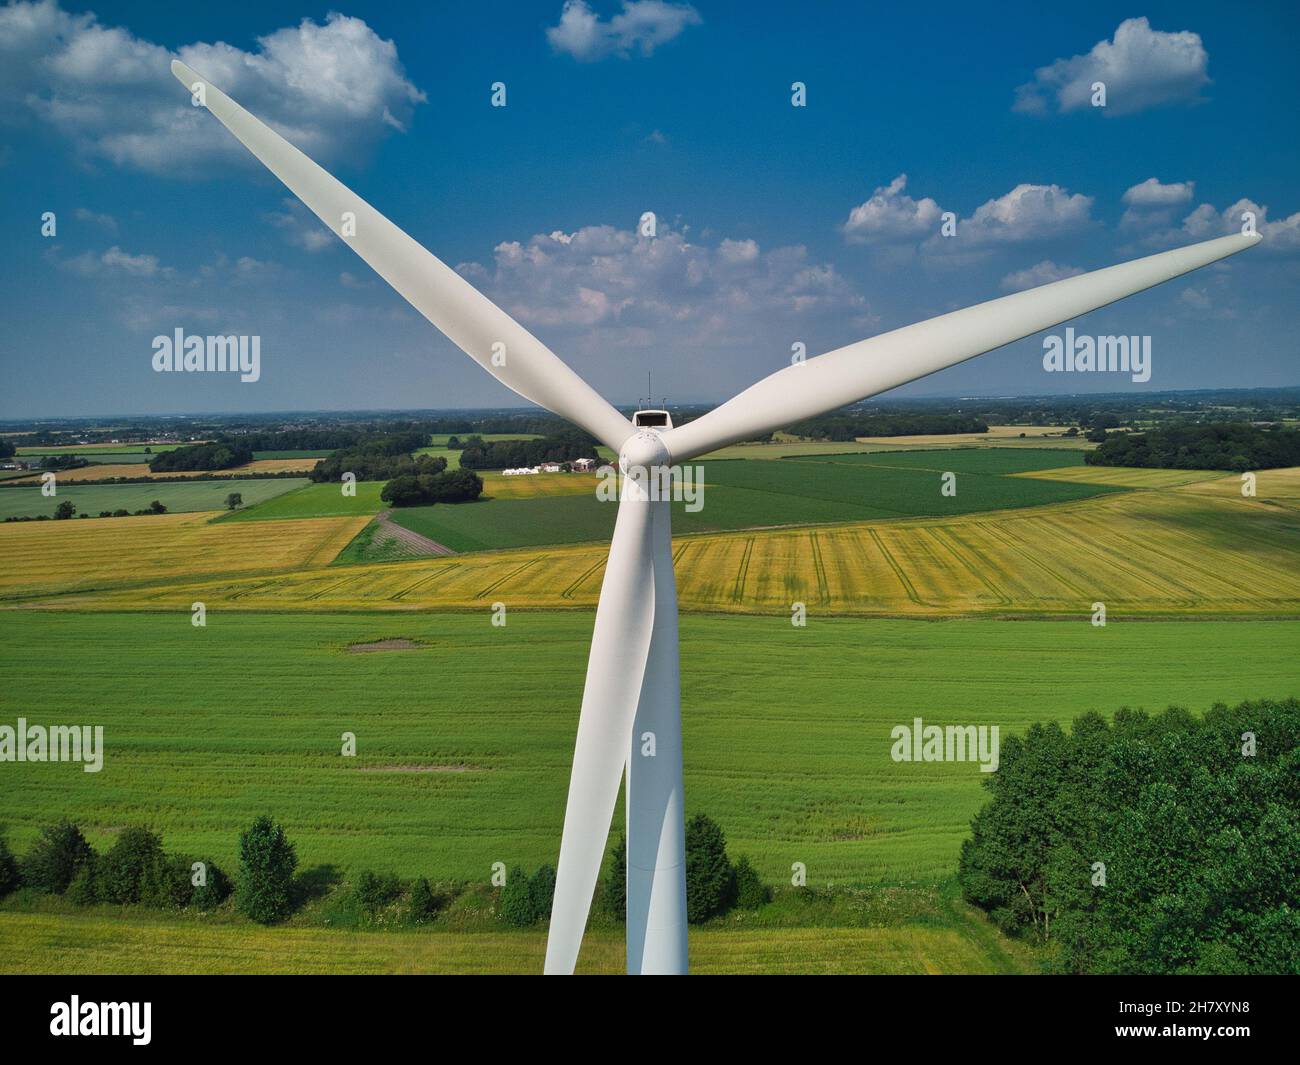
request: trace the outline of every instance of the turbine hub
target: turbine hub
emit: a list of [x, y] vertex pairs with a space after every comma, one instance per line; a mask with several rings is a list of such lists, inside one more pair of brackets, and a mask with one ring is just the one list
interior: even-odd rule
[[657, 467], [670, 466], [671, 458], [658, 433], [651, 430], [641, 430], [624, 442], [619, 455], [619, 466], [622, 473], [626, 475], [633, 469], [638, 467], [647, 471]]

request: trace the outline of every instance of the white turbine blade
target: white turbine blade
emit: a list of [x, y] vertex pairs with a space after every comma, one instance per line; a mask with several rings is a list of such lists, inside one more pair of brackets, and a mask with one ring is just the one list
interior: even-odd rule
[[653, 630], [655, 598], [651, 502], [626, 496], [620, 503], [597, 611], [578, 729], [563, 831], [545, 963], [547, 974], [570, 974], [574, 970], [591, 903], [629, 750]]
[[1187, 246], [1049, 284], [944, 315], [850, 345], [774, 373], [697, 420], [669, 430], [662, 438], [675, 462], [706, 453], [723, 445], [781, 428], [902, 385], [1056, 325], [1246, 249], [1259, 241], [1258, 234], [1239, 234]]
[[207, 109], [337, 235], [428, 320], [507, 387], [527, 399], [581, 426], [616, 451], [634, 431], [629, 422], [535, 337], [460, 276], [331, 175], [186, 65], [174, 60], [171, 71], [192, 92], [201, 84]]

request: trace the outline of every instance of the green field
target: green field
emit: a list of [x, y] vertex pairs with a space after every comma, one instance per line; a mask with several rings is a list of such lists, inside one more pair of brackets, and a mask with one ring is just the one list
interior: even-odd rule
[[914, 450], [804, 457], [804, 462], [825, 462], [861, 466], [941, 472], [949, 471], [982, 475], [1001, 476], [1041, 470], [1085, 466], [1084, 453], [1078, 450], [1065, 450], [1041, 446], [1021, 449], [966, 448]]
[[[969, 449], [930, 453], [900, 453], [899, 466], [867, 465], [853, 461], [798, 459], [770, 462], [741, 460], [703, 462], [703, 507], [692, 514], [683, 503], [674, 503], [673, 530], [678, 535], [750, 528], [960, 514], [1072, 501], [1116, 490], [1113, 486], [1010, 477], [1003, 474], [1078, 464], [1070, 452], [1043, 452], [1043, 459], [1026, 452]], [[527, 499], [491, 499], [468, 504], [397, 509], [393, 521], [458, 551], [526, 547], [607, 539], [612, 533], [616, 507], [595, 497], [589, 494]], [[955, 496], [941, 494], [941, 472], [952, 468], [957, 475]]]
[[247, 521], [360, 515], [375, 514], [386, 505], [379, 498], [385, 481], [357, 482], [355, 496], [343, 496], [341, 483], [311, 483], [304, 480], [293, 480], [294, 490], [275, 497], [257, 506], [239, 510], [224, 517], [222, 521]]
[[334, 452], [328, 450], [273, 450], [269, 451], [253, 451], [254, 460], [275, 459], [322, 458], [327, 457]]
[[173, 513], [216, 510], [225, 510], [225, 498], [232, 492], [240, 492], [245, 505], [250, 506], [291, 492], [307, 483], [303, 478], [259, 478], [255, 479], [219, 479], [116, 485], [59, 486], [55, 497], [44, 497], [38, 484], [0, 489], [0, 519], [22, 516], [52, 515], [59, 504], [66, 500], [73, 502], [79, 514], [98, 515], [101, 511], [123, 509], [134, 511], [147, 508], [153, 500], [159, 500]]
[[[107, 754], [100, 774], [67, 764], [8, 764], [0, 774], [0, 803], [14, 850], [24, 853], [40, 825], [65, 816], [83, 825], [95, 846], [106, 846], [123, 824], [152, 823], [172, 848], [235, 866], [238, 831], [264, 811], [284, 821], [305, 869], [332, 863], [345, 873], [367, 867], [438, 879], [483, 880], [495, 860], [532, 868], [556, 858], [592, 620], [591, 613], [510, 612], [505, 628], [492, 627], [488, 602], [474, 613], [364, 614], [241, 614], [210, 607], [206, 628], [191, 627], [188, 609], [147, 615], [0, 611], [1, 721], [103, 724]], [[812, 886], [935, 885], [951, 876], [971, 816], [983, 801], [982, 775], [973, 763], [896, 763], [890, 759], [891, 729], [920, 715], [927, 723], [997, 725], [1010, 735], [1038, 720], [1067, 721], [1085, 711], [1178, 704], [1200, 712], [1213, 702], [1296, 694], [1299, 622], [1115, 622], [1099, 630], [1086, 622], [922, 622], [812, 618], [803, 630], [778, 617], [682, 616], [686, 812], [707, 812], [722, 824], [734, 853], [750, 853], [764, 880], [783, 884], [794, 861], [805, 862]], [[387, 638], [409, 638], [418, 649], [356, 655], [348, 645]], [[357, 734], [357, 757], [339, 755], [344, 731]]]
[[[0, 912], [0, 973], [183, 973], [351, 973], [534, 974], [542, 972], [546, 933], [541, 929], [447, 930], [437, 927], [379, 933], [301, 926], [266, 928], [212, 916], [136, 913], [126, 922], [115, 912]], [[757, 927], [742, 920], [731, 927], [690, 928], [691, 971], [698, 974], [792, 973], [851, 974], [1018, 973], [1034, 971], [1032, 957], [1026, 949], [997, 935], [987, 923], [967, 907], [947, 905], [936, 914], [864, 927]], [[625, 945], [621, 930], [595, 925], [587, 930], [577, 972], [619, 974], [625, 970]]]

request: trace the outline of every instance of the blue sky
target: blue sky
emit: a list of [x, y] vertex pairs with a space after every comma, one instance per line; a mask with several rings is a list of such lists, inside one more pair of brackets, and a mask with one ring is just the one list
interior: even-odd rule
[[[1300, 194], [1297, 190], [1300, 19], [1293, 5], [1144, 4], [927, 6], [736, 3], [475, 3], [304, 5], [271, 1], [254, 5], [12, 4], [0, 8], [0, 169], [7, 220], [0, 281], [5, 317], [0, 417], [160, 412], [485, 406], [517, 402], [384, 286], [189, 99], [167, 69], [176, 54], [282, 132], [516, 316], [616, 404], [636, 401], [651, 370], [655, 392], [678, 402], [721, 400], [788, 362], [795, 341], [810, 355], [1026, 286], [1234, 230], [1251, 209], [1266, 240], [1246, 255], [1081, 319], [1077, 331], [1151, 335], [1154, 372], [1144, 386], [1117, 375], [1045, 374], [1037, 337], [909, 386], [901, 395], [1013, 394], [1295, 384], [1300, 272]], [[262, 378], [153, 372], [151, 339], [174, 330], [261, 336]], [[656, 212], [654, 240], [636, 234], [643, 212]], [[1104, 109], [1087, 99], [1095, 79], [1108, 85]], [[807, 85], [807, 107], [791, 107], [792, 82]], [[957, 237], [937, 234], [946, 211], [957, 215]], [[505, 82], [507, 107], [489, 105], [495, 81]], [[57, 216], [56, 236], [40, 235], [45, 211]]]

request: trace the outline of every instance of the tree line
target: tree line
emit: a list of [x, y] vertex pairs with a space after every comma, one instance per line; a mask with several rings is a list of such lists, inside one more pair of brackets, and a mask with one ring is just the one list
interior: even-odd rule
[[788, 427], [789, 434], [803, 438], [836, 442], [852, 441], [859, 437], [874, 436], [939, 435], [988, 432], [988, 425], [982, 418], [958, 414], [872, 414], [837, 412], [798, 422]]
[[1068, 734], [1055, 723], [1033, 725], [1024, 736], [1003, 740], [999, 771], [984, 781], [992, 799], [976, 816], [960, 857], [959, 877], [966, 899], [987, 911], [1002, 931], [1047, 945], [1052, 969], [1068, 973], [1193, 974], [1300, 973], [1300, 703], [1293, 699], [1213, 706], [1201, 719], [1177, 707], [1156, 715], [1123, 709], [1109, 723], [1096, 712], [1077, 718]]
[[213, 442], [186, 446], [154, 454], [149, 463], [150, 472], [204, 471], [228, 469], [253, 462], [252, 449], [244, 443], [234, 442]]
[[597, 441], [587, 433], [576, 429], [568, 429], [535, 439], [525, 440], [484, 441], [477, 437], [465, 441], [460, 458], [461, 468], [490, 470], [536, 466], [544, 462], [564, 463], [583, 458], [597, 458]]
[[[263, 925], [281, 922], [330, 884], [315, 871], [299, 873], [296, 849], [281, 825], [266, 815], [258, 817], [239, 837], [239, 870], [233, 879], [214, 862], [166, 852], [160, 835], [145, 827], [124, 827], [109, 850], [98, 854], [75, 823], [64, 821], [45, 827], [26, 855], [19, 860], [0, 837], [0, 898], [23, 887], [33, 895], [58, 895], [79, 906], [106, 903], [168, 909], [212, 910], [232, 898], [235, 911]], [[466, 883], [434, 885], [424, 876], [405, 881], [393, 874], [362, 869], [328, 906], [329, 924], [341, 925], [423, 924], [476, 890]], [[732, 865], [721, 828], [707, 816], [697, 815], [686, 828], [688, 918], [697, 924], [737, 907], [755, 909], [771, 898], [747, 857]], [[497, 919], [519, 928], [549, 919], [555, 887], [555, 869], [545, 864], [530, 875], [516, 865], [491, 892]], [[626, 846], [621, 840], [601, 889], [603, 909], [620, 922], [625, 919]]]
[[1099, 447], [1085, 455], [1085, 462], [1091, 465], [1154, 468], [1245, 471], [1300, 466], [1300, 430], [1256, 426], [1245, 423], [1218, 423], [1214, 424], [1174, 424], [1139, 433], [1107, 435]]

